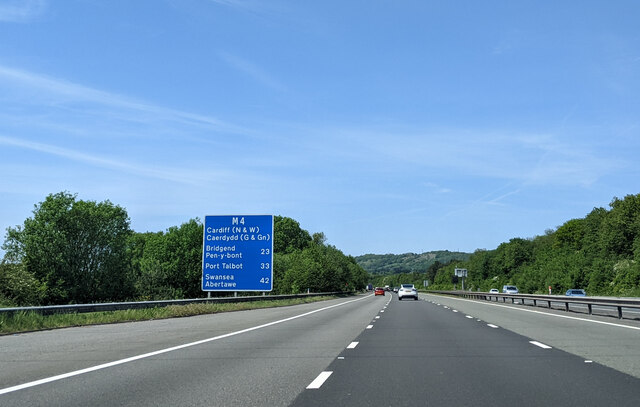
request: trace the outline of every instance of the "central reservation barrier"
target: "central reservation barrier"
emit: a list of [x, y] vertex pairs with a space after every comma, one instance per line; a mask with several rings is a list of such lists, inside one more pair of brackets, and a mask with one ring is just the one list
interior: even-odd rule
[[480, 292], [456, 291], [437, 291], [433, 290], [426, 293], [430, 293], [462, 297], [470, 299], [510, 303], [515, 304], [516, 300], [524, 305], [531, 305], [536, 306], [545, 305], [551, 309], [553, 304], [563, 304], [565, 311], [570, 311], [570, 304], [586, 306], [588, 314], [592, 315], [594, 306], [608, 307], [617, 310], [617, 316], [620, 320], [624, 317], [623, 309], [640, 309], [640, 299], [614, 298], [578, 297], [551, 295], [519, 294], [511, 294]]

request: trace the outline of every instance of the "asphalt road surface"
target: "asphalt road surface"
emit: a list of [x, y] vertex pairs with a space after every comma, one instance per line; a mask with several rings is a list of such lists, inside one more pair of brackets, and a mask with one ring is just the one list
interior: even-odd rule
[[[568, 406], [637, 406], [640, 399], [640, 380], [585, 358], [568, 353], [536, 340], [536, 335], [528, 337], [517, 334], [457, 309], [459, 305], [473, 309], [477, 304], [458, 304], [453, 299], [429, 298], [435, 302], [395, 301], [387, 307], [369, 330], [365, 330], [325, 371], [326, 380], [318, 389], [307, 389], [294, 401], [293, 406], [370, 406], [374, 405], [395, 406], [494, 406], [498, 405], [535, 406], [563, 405]], [[640, 331], [633, 331], [637, 338]], [[520, 316], [523, 322], [528, 316]], [[447, 306], [441, 302], [454, 303]]]
[[[166, 320], [65, 329], [0, 337], [0, 406], [356, 406], [363, 405], [491, 406], [500, 405], [539, 406], [555, 404], [573, 406], [637, 406], [640, 399], [640, 372], [636, 374], [634, 366], [640, 365], [640, 328], [629, 321], [624, 327], [613, 320], [568, 319], [538, 311], [534, 313], [522, 311], [516, 306], [483, 306], [476, 302], [421, 295], [420, 301], [398, 301], [395, 295], [380, 297], [369, 295], [298, 306]], [[631, 366], [620, 361], [623, 353]]]

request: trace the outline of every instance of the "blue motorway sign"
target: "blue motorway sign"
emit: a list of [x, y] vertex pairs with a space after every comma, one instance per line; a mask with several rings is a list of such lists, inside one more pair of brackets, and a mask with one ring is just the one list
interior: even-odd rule
[[273, 287], [273, 215], [230, 215], [228, 216], [205, 216], [203, 238], [202, 291], [271, 291]]

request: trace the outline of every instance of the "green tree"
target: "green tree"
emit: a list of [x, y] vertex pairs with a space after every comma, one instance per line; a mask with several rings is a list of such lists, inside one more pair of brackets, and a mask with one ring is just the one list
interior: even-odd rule
[[617, 259], [629, 258], [633, 256], [635, 239], [640, 238], [640, 195], [629, 195], [622, 199], [614, 198], [610, 204], [611, 210], [603, 221], [601, 235], [604, 248], [608, 256]]
[[436, 275], [438, 271], [442, 266], [443, 265], [439, 261], [435, 261], [432, 265], [430, 265], [426, 273], [426, 280], [427, 280], [432, 284], [434, 283]]
[[46, 285], [40, 282], [32, 273], [28, 272], [22, 264], [14, 264], [3, 262], [0, 265], [0, 306], [28, 306], [39, 305], [46, 292]]
[[308, 291], [317, 292], [317, 285], [315, 277], [321, 273], [321, 266], [317, 261], [310, 250], [306, 249], [290, 253], [286, 257], [286, 270], [284, 270], [279, 293], [302, 293]]
[[554, 234], [555, 240], [554, 247], [558, 249], [565, 249], [573, 251], [579, 250], [582, 248], [585, 231], [584, 225], [585, 221], [584, 219], [574, 219], [567, 222], [557, 229]]
[[274, 252], [287, 254], [296, 251], [302, 250], [310, 245], [312, 241], [310, 234], [305, 230], [301, 228], [299, 223], [293, 219], [287, 217], [275, 216], [274, 219]]
[[43, 302], [50, 304], [59, 304], [69, 302], [81, 303], [97, 301], [127, 299], [132, 293], [132, 286], [128, 278], [127, 240], [131, 232], [128, 215], [124, 209], [107, 201], [101, 202], [77, 200], [75, 195], [65, 192], [48, 195], [45, 200], [34, 207], [33, 216], [25, 220], [24, 224], [15, 228], [8, 228], [4, 246], [6, 262], [23, 265], [25, 269], [47, 287]]
[[144, 299], [167, 299], [194, 298], [202, 296], [201, 284], [202, 268], [202, 244], [203, 226], [199, 219], [192, 219], [178, 227], [170, 227], [166, 232], [137, 234], [130, 240], [130, 250], [136, 254], [132, 259], [132, 265], [136, 274], [136, 291], [138, 296]]
[[505, 275], [510, 275], [520, 267], [531, 260], [532, 260], [532, 246], [531, 241], [520, 238], [512, 238], [508, 244], [504, 243], [499, 246], [497, 250], [497, 259], [499, 268]]
[[325, 234], [320, 232], [311, 235], [300, 227], [294, 219], [278, 217], [275, 223], [274, 260], [274, 290], [278, 293], [298, 293], [307, 291], [320, 292], [349, 291], [363, 289], [367, 282], [368, 276], [365, 270], [359, 266], [353, 257], [347, 256], [335, 247], [327, 244]]
[[[627, 196], [623, 199], [614, 198], [610, 205], [611, 209], [595, 208], [583, 219], [571, 219], [553, 231], [548, 229], [544, 235], [529, 239], [516, 238], [500, 245], [494, 250], [476, 252], [461, 266], [469, 270], [469, 283], [484, 290], [514, 282], [523, 293], [547, 293], [547, 286], [552, 286], [555, 293], [561, 293], [570, 288], [585, 288], [590, 295], [640, 295], [640, 194]], [[449, 268], [440, 268], [436, 273], [434, 289], [449, 289]]]

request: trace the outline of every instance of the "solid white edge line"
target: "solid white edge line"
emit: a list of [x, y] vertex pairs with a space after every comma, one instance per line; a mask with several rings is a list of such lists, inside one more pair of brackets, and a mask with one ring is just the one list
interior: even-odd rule
[[182, 349], [238, 335], [300, 318], [343, 305], [362, 300], [371, 296], [371, 295], [322, 308], [291, 317], [229, 333], [193, 342], [151, 352], [127, 358], [106, 363], [42, 379], [13, 386], [8, 388], [0, 389], [0, 395], [1, 395], [36, 386], [95, 371], [123, 364]]
[[[471, 302], [477, 304], [483, 304], [481, 305], [500, 307], [518, 311], [534, 313], [543, 315], [548, 316], [562, 318], [594, 323], [599, 324], [631, 329], [636, 330], [640, 330], [640, 327], [626, 325], [588, 319], [563, 315], [554, 314], [546, 312], [533, 310], [517, 307], [513, 307], [506, 305], [496, 304], [483, 301], [479, 300], [477, 301], [458, 298], [448, 298], [450, 299], [460, 301]], [[435, 295], [434, 293], [429, 295]]]
[[552, 349], [552, 347], [537, 341], [529, 341], [531, 344], [539, 347], [543, 349]]
[[308, 389], [319, 389], [329, 377], [333, 372], [331, 371], [323, 371], [305, 388]]
[[353, 349], [360, 343], [356, 341], [352, 342], [347, 346], [347, 349]]

